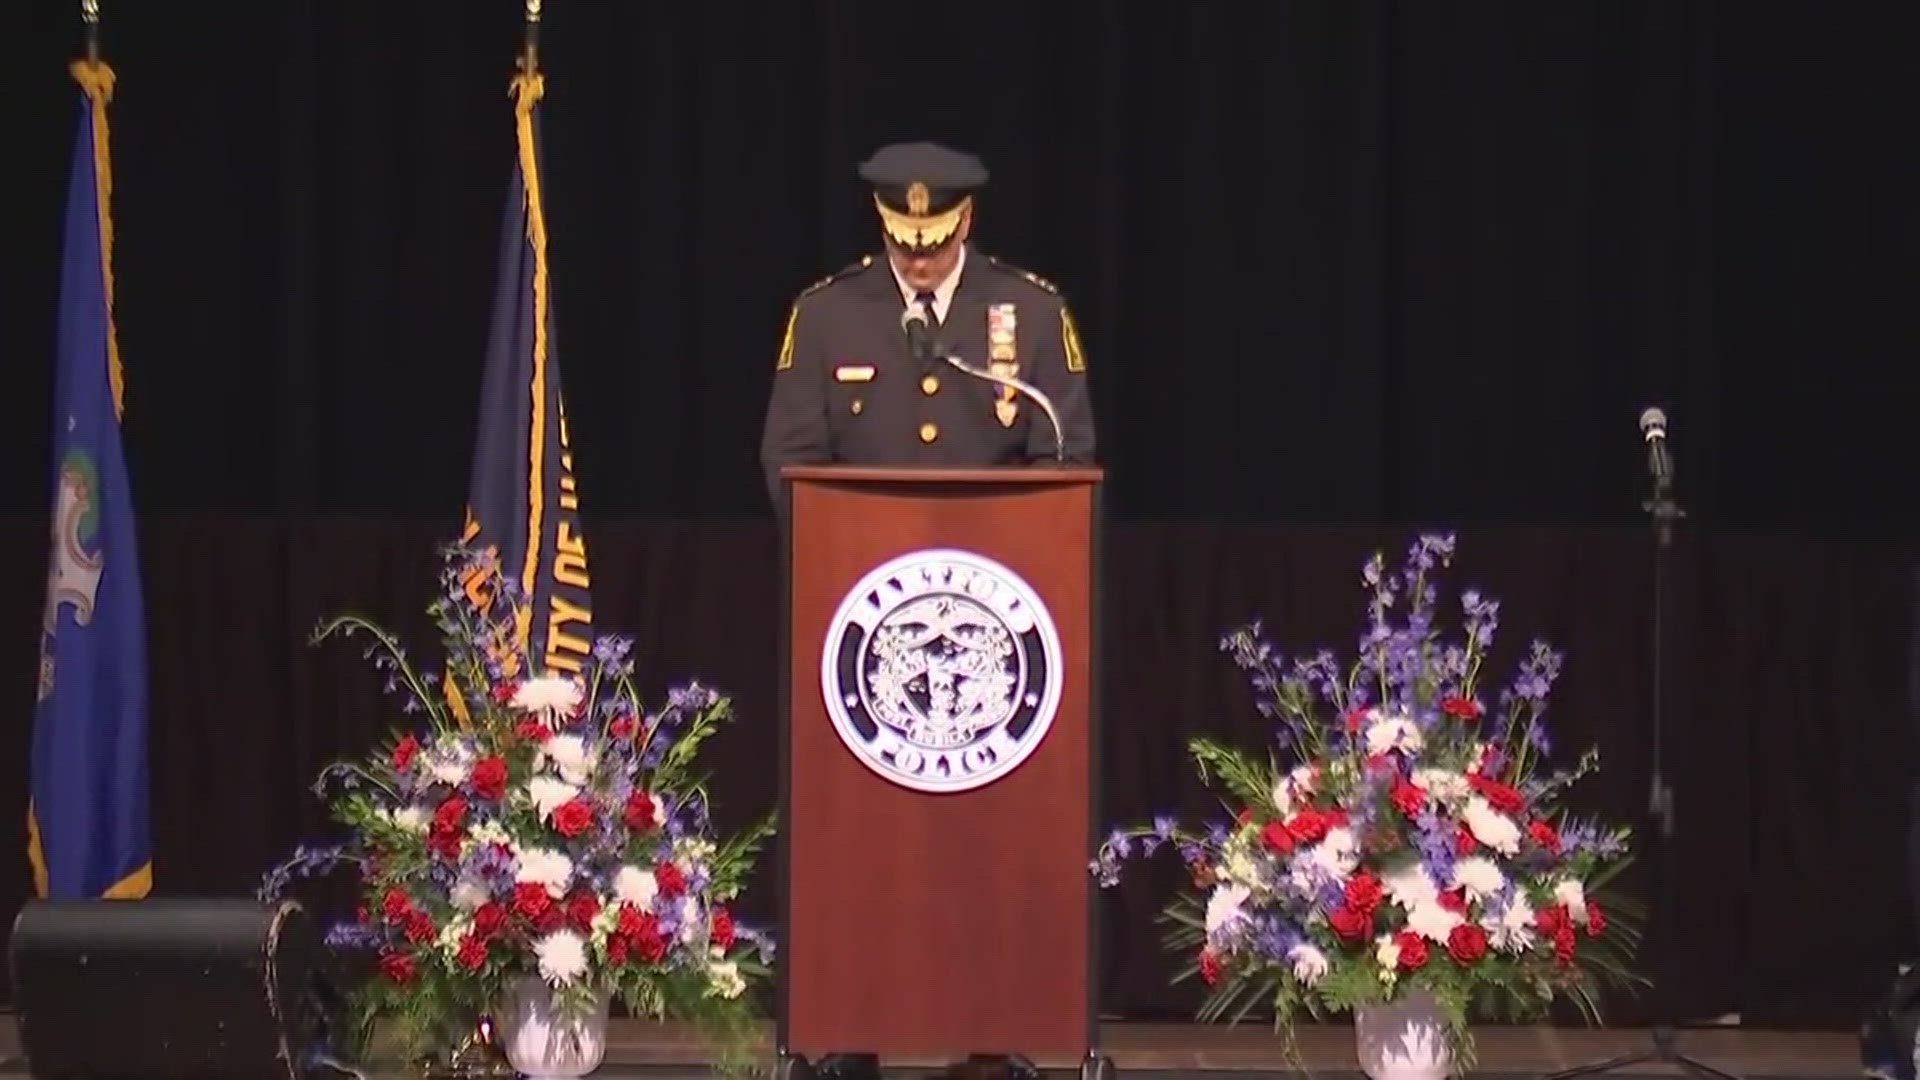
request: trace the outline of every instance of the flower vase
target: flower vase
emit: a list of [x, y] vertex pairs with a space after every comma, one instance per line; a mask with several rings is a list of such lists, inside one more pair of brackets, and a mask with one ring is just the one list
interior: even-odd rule
[[604, 1059], [611, 992], [597, 989], [588, 1009], [563, 1010], [550, 986], [536, 976], [516, 981], [496, 1015], [502, 1049], [513, 1068], [531, 1080], [587, 1076], [599, 1068]]
[[1390, 1002], [1361, 1006], [1356, 1010], [1355, 1025], [1358, 1057], [1363, 1072], [1372, 1080], [1445, 1080], [1454, 1064], [1445, 1020], [1431, 994], [1415, 989]]

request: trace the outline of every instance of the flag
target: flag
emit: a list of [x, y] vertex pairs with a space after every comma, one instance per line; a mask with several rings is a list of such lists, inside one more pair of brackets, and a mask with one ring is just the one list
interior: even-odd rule
[[132, 501], [120, 432], [123, 381], [113, 317], [111, 186], [107, 108], [113, 89], [113, 72], [102, 62], [87, 60], [71, 66], [83, 92], [67, 199], [57, 332], [53, 456], [53, 520], [31, 758], [28, 845], [36, 892], [41, 898], [142, 898], [152, 880], [148, 795], [147, 681], [142, 590]]
[[[537, 106], [544, 84], [529, 63], [514, 81], [517, 156], [503, 219], [498, 271], [463, 536], [470, 545], [493, 548], [499, 555], [502, 575], [528, 603], [518, 630], [535, 675], [580, 672], [592, 645], [590, 582], [555, 342], [541, 178]], [[464, 718], [460, 694], [449, 684], [448, 700]]]

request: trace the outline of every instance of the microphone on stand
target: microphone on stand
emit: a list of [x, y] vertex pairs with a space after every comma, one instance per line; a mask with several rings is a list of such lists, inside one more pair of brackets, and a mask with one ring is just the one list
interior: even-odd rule
[[1011, 388], [1033, 400], [1047, 416], [1053, 433], [1056, 462], [1064, 462], [1064, 434], [1056, 409], [1048, 397], [1034, 386], [1013, 376], [997, 374], [971, 365], [950, 353], [940, 356], [948, 364], [973, 377]]
[[1640, 416], [1639, 425], [1643, 438], [1648, 445], [1649, 470], [1658, 489], [1663, 490], [1671, 485], [1673, 477], [1672, 461], [1667, 449], [1666, 433], [1667, 419], [1663, 410], [1657, 407], [1647, 407]]
[[911, 355], [918, 361], [925, 363], [931, 361], [939, 350], [931, 339], [930, 328], [930, 316], [923, 302], [915, 301], [907, 306], [900, 319], [901, 325], [906, 334]]

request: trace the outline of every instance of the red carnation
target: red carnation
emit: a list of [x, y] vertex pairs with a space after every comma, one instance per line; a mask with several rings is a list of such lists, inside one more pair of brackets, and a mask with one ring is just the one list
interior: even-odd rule
[[404, 953], [386, 952], [381, 956], [380, 965], [382, 972], [392, 981], [399, 984], [406, 984], [416, 976], [416, 965], [412, 956]]
[[383, 913], [388, 921], [397, 922], [402, 921], [411, 909], [411, 900], [399, 886], [392, 886], [387, 890], [383, 902]]
[[1296, 815], [1287, 825], [1287, 830], [1298, 844], [1313, 844], [1323, 840], [1331, 826], [1329, 818], [1317, 810], [1309, 808]]
[[1558, 853], [1560, 841], [1558, 832], [1552, 824], [1542, 819], [1537, 819], [1529, 824], [1529, 835], [1544, 848], [1551, 852]]
[[432, 918], [424, 911], [414, 910], [406, 918], [404, 932], [407, 939], [414, 944], [422, 944], [432, 939], [436, 931]]
[[500, 682], [493, 685], [491, 689], [491, 697], [496, 704], [503, 705], [510, 704], [516, 695], [518, 690], [517, 686], [510, 682]]
[[645, 831], [653, 827], [656, 819], [656, 806], [653, 799], [645, 791], [635, 790], [627, 800], [623, 816], [624, 824], [630, 829]]
[[407, 769], [413, 759], [420, 749], [420, 745], [415, 737], [411, 733], [402, 737], [396, 745], [392, 754], [392, 761], [395, 769], [403, 771]]
[[1424, 939], [1409, 931], [1403, 930], [1397, 933], [1394, 939], [1399, 951], [1397, 965], [1400, 969], [1410, 971], [1423, 967], [1429, 959], [1428, 945]]
[[730, 949], [736, 940], [736, 928], [733, 918], [725, 908], [719, 908], [713, 912], [711, 921], [710, 940], [712, 944], [724, 950]]
[[435, 830], [444, 831], [456, 829], [461, 825], [468, 809], [468, 802], [460, 795], [451, 795], [437, 808], [432, 826]]
[[1550, 937], [1556, 935], [1562, 927], [1570, 925], [1570, 917], [1565, 905], [1555, 904], [1538, 911], [1535, 924], [1542, 934]]
[[544, 742], [552, 736], [552, 731], [543, 723], [538, 720], [529, 718], [519, 721], [514, 729], [517, 736], [522, 739], [535, 742]]
[[1462, 964], [1472, 964], [1485, 956], [1488, 950], [1488, 935], [1480, 925], [1467, 923], [1455, 927], [1449, 935], [1448, 950], [1453, 959]]
[[1510, 814], [1519, 812], [1524, 806], [1524, 799], [1516, 789], [1508, 785], [1477, 775], [1468, 776], [1468, 783], [1483, 795], [1496, 810]]
[[509, 916], [505, 906], [493, 901], [487, 901], [476, 910], [474, 916], [474, 924], [477, 932], [483, 936], [490, 937], [501, 931], [505, 926]]
[[1252, 823], [1254, 819], [1254, 814], [1252, 808], [1243, 808], [1239, 813], [1236, 820], [1241, 827]]
[[1438, 906], [1445, 910], [1459, 914], [1464, 914], [1468, 908], [1464, 888], [1455, 888], [1438, 894], [1436, 900]]
[[1478, 849], [1478, 842], [1469, 829], [1465, 824], [1461, 824], [1457, 830], [1455, 840], [1455, 849], [1458, 856], [1465, 857], [1473, 855]]
[[1403, 777], [1397, 777], [1391, 790], [1390, 799], [1398, 809], [1409, 818], [1417, 817], [1426, 805], [1427, 793], [1409, 782]]
[[1459, 696], [1450, 696], [1443, 701], [1442, 711], [1448, 715], [1465, 720], [1476, 720], [1483, 714], [1483, 708], [1478, 701]]
[[609, 727], [610, 733], [614, 739], [625, 740], [633, 734], [635, 727], [634, 718], [628, 714], [622, 714], [613, 719]]
[[503, 757], [496, 755], [485, 758], [476, 763], [471, 774], [471, 781], [477, 794], [488, 800], [498, 800], [504, 795], [508, 777], [507, 765]]
[[1330, 925], [1341, 939], [1351, 943], [1363, 941], [1371, 933], [1374, 921], [1372, 911], [1362, 912], [1344, 903], [1331, 910], [1328, 917]]
[[608, 939], [607, 946], [607, 954], [611, 963], [617, 966], [626, 963], [628, 956], [628, 947], [626, 937], [615, 935]]
[[1596, 937], [1605, 931], [1607, 923], [1603, 912], [1599, 904], [1589, 898], [1586, 903], [1588, 918], [1588, 931], [1590, 937]]
[[536, 919], [547, 911], [552, 905], [552, 899], [543, 884], [530, 882], [516, 884], [514, 895], [514, 909], [516, 913], [530, 919]]
[[686, 888], [686, 879], [678, 867], [669, 861], [661, 864], [655, 868], [654, 874], [660, 894], [667, 897], [679, 896]]
[[1576, 952], [1576, 938], [1571, 922], [1563, 924], [1554, 935], [1556, 959], [1561, 966], [1572, 966]]
[[1291, 851], [1294, 846], [1294, 838], [1286, 825], [1279, 821], [1272, 821], [1262, 828], [1261, 837], [1266, 846], [1277, 854], [1285, 854]]
[[1199, 971], [1206, 985], [1216, 985], [1222, 974], [1222, 966], [1217, 956], [1209, 949], [1201, 952], [1199, 959]]
[[631, 950], [645, 963], [657, 963], [665, 957], [668, 943], [660, 930], [657, 918], [650, 914], [637, 912], [632, 907], [623, 907], [620, 922], [620, 934], [629, 941]]
[[600, 911], [600, 901], [590, 892], [582, 891], [574, 893], [567, 906], [567, 917], [573, 924], [582, 929], [587, 929]]
[[553, 821], [556, 828], [561, 834], [569, 838], [576, 837], [593, 825], [594, 817], [594, 809], [592, 803], [584, 797], [577, 797], [556, 808], [553, 815]]
[[560, 929], [567, 923], [567, 913], [563, 907], [557, 904], [550, 906], [531, 921], [533, 926], [539, 933], [548, 933]]
[[460, 964], [470, 971], [480, 969], [486, 964], [489, 957], [489, 948], [487, 940], [476, 933], [469, 933], [462, 940], [458, 951], [457, 958]]
[[1366, 708], [1353, 708], [1347, 713], [1345, 718], [1346, 728], [1349, 733], [1356, 733], [1360, 731], [1366, 716]]
[[1370, 916], [1376, 911], [1384, 896], [1384, 890], [1379, 879], [1367, 871], [1362, 870], [1349, 879], [1345, 888], [1345, 905], [1363, 916]]

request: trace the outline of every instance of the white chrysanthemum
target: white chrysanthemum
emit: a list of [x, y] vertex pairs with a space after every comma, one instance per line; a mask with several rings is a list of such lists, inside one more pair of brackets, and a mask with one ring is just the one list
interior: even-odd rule
[[736, 998], [745, 990], [745, 982], [739, 972], [737, 963], [730, 961], [717, 961], [709, 965], [708, 972], [710, 984], [721, 997], [728, 999]]
[[428, 772], [436, 780], [451, 786], [461, 785], [468, 779], [473, 759], [472, 750], [464, 744], [456, 743], [445, 749], [437, 748], [426, 760]]
[[535, 883], [544, 886], [550, 895], [557, 899], [565, 894], [573, 873], [572, 860], [563, 852], [536, 848], [517, 850], [518, 864], [516, 883]]
[[580, 686], [571, 678], [559, 675], [527, 680], [518, 687], [512, 701], [514, 707], [524, 712], [557, 716], [571, 716], [577, 709], [583, 696]]
[[1569, 915], [1576, 924], [1585, 926], [1588, 922], [1589, 917], [1582, 883], [1575, 879], [1564, 879], [1555, 886], [1554, 898], [1566, 907]]
[[550, 760], [564, 780], [570, 784], [583, 785], [591, 780], [594, 767], [597, 763], [597, 750], [589, 747], [581, 736], [576, 734], [559, 734], [546, 741], [535, 760], [535, 769]]
[[1519, 851], [1521, 833], [1518, 827], [1511, 819], [1495, 810], [1483, 797], [1475, 796], [1469, 800], [1462, 814], [1464, 823], [1477, 841], [1501, 854], [1514, 855]]
[[1412, 785], [1430, 794], [1443, 802], [1460, 802], [1471, 796], [1472, 789], [1465, 777], [1458, 773], [1447, 770], [1429, 768], [1414, 770], [1410, 778]]
[[1423, 738], [1417, 726], [1409, 719], [1401, 717], [1389, 717], [1375, 722], [1367, 729], [1366, 736], [1369, 755], [1377, 756], [1398, 748], [1409, 754], [1418, 754], [1423, 746]]
[[698, 900], [690, 895], [683, 895], [680, 901], [678, 912], [681, 924], [679, 939], [683, 944], [690, 944], [700, 939], [706, 932], [705, 921], [702, 916]]
[[1225, 884], [1216, 887], [1210, 896], [1207, 905], [1205, 919], [1205, 929], [1209, 937], [1243, 917], [1242, 907], [1252, 892], [1242, 884]]
[[1357, 867], [1360, 860], [1357, 838], [1349, 827], [1341, 826], [1329, 830], [1324, 839], [1311, 850], [1311, 859], [1313, 864], [1335, 880], [1343, 884]]
[[1491, 943], [1496, 950], [1514, 954], [1525, 952], [1533, 946], [1535, 940], [1533, 929], [1536, 914], [1527, 898], [1518, 892], [1503, 911], [1483, 921], [1483, 928], [1488, 930]]
[[562, 986], [571, 984], [587, 971], [586, 941], [577, 933], [569, 929], [561, 929], [548, 934], [534, 945], [541, 975], [553, 986]]
[[527, 781], [524, 789], [542, 821], [550, 820], [555, 809], [576, 797], [580, 790], [579, 786], [548, 776], [534, 776]]
[[485, 883], [475, 876], [470, 874], [462, 877], [455, 885], [450, 894], [450, 902], [455, 909], [468, 912], [475, 911], [489, 899], [489, 891]]
[[1381, 881], [1385, 894], [1402, 908], [1410, 911], [1418, 905], [1435, 902], [1440, 891], [1422, 863], [1411, 860], [1382, 873]]
[[428, 830], [430, 818], [426, 810], [419, 805], [411, 805], [397, 811], [387, 811], [383, 813], [394, 826], [410, 833], [425, 834]]
[[1422, 902], [1415, 905], [1407, 914], [1407, 928], [1414, 933], [1431, 941], [1444, 945], [1454, 929], [1465, 922], [1464, 916], [1442, 906], [1437, 902]]
[[1471, 899], [1481, 901], [1499, 892], [1506, 884], [1505, 876], [1493, 861], [1480, 855], [1457, 860], [1454, 866], [1452, 878], [1455, 886], [1463, 888]]
[[658, 893], [658, 883], [653, 872], [627, 865], [622, 867], [615, 876], [613, 884], [615, 894], [622, 903], [629, 905], [642, 912], [650, 912]]
[[1303, 941], [1292, 948], [1288, 954], [1294, 976], [1309, 987], [1314, 986], [1329, 971], [1329, 962], [1324, 953], [1311, 943]]

